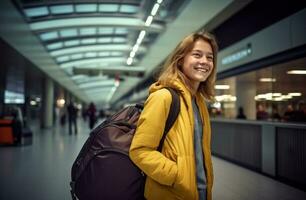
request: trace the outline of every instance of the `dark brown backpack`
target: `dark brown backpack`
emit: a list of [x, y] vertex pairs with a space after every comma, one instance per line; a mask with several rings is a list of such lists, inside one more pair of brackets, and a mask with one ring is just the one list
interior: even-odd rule
[[[107, 119], [91, 132], [89, 137], [82, 148], [72, 167], [71, 174], [72, 181], [70, 182], [72, 198], [83, 200], [137, 200], [144, 199], [145, 174], [129, 159], [129, 150], [136, 128], [137, 122], [143, 108], [143, 104], [135, 104], [137, 105], [127, 107], [121, 110]], [[168, 117], [166, 123], [164, 133], [157, 150], [161, 151], [163, 143], [167, 133], [175, 122], [180, 110], [180, 102], [178, 94], [172, 88], [167, 88], [170, 92], [172, 96], [172, 101]]]

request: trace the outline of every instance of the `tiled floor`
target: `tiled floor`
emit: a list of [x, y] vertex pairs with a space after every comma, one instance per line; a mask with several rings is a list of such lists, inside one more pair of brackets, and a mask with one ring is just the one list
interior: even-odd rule
[[[37, 126], [32, 126], [34, 133], [33, 144], [29, 146], [17, 147], [0, 147], [0, 200], [71, 200], [69, 190], [70, 170], [73, 162], [85, 141], [88, 136], [89, 130], [84, 122], [80, 118], [79, 123], [79, 135], [69, 135], [67, 127], [62, 127], [58, 126], [52, 129], [45, 130], [41, 131]], [[230, 163], [217, 158], [213, 158], [215, 177], [215, 182], [213, 192], [214, 200], [306, 200], [306, 193], [276, 181], [267, 177]]]

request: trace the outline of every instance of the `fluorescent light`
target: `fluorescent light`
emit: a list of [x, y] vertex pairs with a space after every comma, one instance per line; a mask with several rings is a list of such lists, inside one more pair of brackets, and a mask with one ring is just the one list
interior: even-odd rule
[[76, 12], [82, 13], [87, 12], [96, 12], [97, 10], [97, 4], [80, 4], [75, 6]]
[[274, 78], [260, 78], [259, 81], [262, 82], [276, 82], [276, 79]]
[[99, 55], [101, 57], [106, 57], [110, 55], [110, 52], [99, 52], [98, 56]]
[[297, 74], [301, 75], [302, 74], [306, 74], [306, 70], [291, 70], [286, 72], [288, 73], [286, 74]]
[[81, 80], [88, 79], [88, 77], [84, 75], [75, 75], [71, 77], [71, 79], [76, 81]]
[[96, 33], [96, 28], [81, 28], [80, 31], [80, 35], [95, 35]]
[[289, 93], [286, 95], [281, 94], [283, 93], [267, 93], [263, 94], [259, 94], [254, 97], [255, 100], [258, 101], [262, 100], [275, 101], [285, 101], [292, 98], [292, 97], [296, 96], [300, 96], [303, 94], [299, 93]]
[[272, 96], [277, 97], [282, 96], [282, 93], [272, 93]]
[[282, 95], [283, 99], [291, 99], [292, 97], [293, 96], [287, 95]]
[[293, 96], [301, 96], [303, 94], [299, 93], [295, 92], [296, 93], [288, 93], [288, 95]]
[[153, 20], [153, 16], [148, 16], [148, 17], [145, 23], [145, 26], [150, 26]]
[[100, 4], [99, 7], [99, 11], [102, 12], [117, 12], [119, 7], [119, 5], [117, 4]]
[[80, 89], [81, 88], [92, 88], [100, 86], [113, 86], [115, 83], [114, 79], [109, 79], [111, 80], [97, 81], [90, 82], [79, 84]]
[[134, 14], [132, 13], [137, 13], [139, 9], [137, 6], [131, 5], [124, 5], [122, 4], [120, 8], [120, 12]]
[[228, 85], [215, 85], [215, 89], [224, 90], [226, 90], [230, 88], [230, 86]]
[[72, 60], [74, 60], [83, 58], [83, 54], [74, 54], [70, 56]]
[[28, 17], [39, 17], [49, 15], [49, 12], [46, 6], [42, 7], [39, 7], [24, 9], [25, 15]]
[[[76, 17], [78, 18], [59, 19], [49, 20], [30, 23], [30, 26], [31, 30], [35, 31], [39, 31], [47, 29], [55, 29], [71, 27], [84, 26], [115, 26], [119, 27], [120, 26], [134, 28], [138, 29], [144, 25], [143, 21], [142, 20], [137, 18], [117, 17]], [[162, 25], [154, 24], [154, 29], [157, 31], [161, 31], [165, 28]], [[151, 17], [151, 21], [153, 19], [152, 15]]]
[[220, 96], [215, 96], [216, 100], [219, 102], [235, 102], [237, 100], [236, 96], [228, 95], [218, 95]]
[[69, 41], [65, 41], [64, 44], [66, 47], [75, 46], [80, 44], [80, 40], [67, 40]]
[[53, 6], [50, 6], [51, 13], [54, 14], [64, 14], [73, 13], [73, 6], [71, 5], [57, 5]]
[[47, 49], [50, 50], [58, 49], [63, 47], [63, 43], [61, 42], [56, 42], [58, 43], [54, 43], [47, 45]]
[[116, 28], [115, 30], [115, 34], [127, 34], [128, 32], [127, 28]]
[[100, 37], [102, 38], [98, 38], [98, 43], [110, 43], [112, 38], [110, 37]]
[[[81, 69], [95, 69], [93, 70], [101, 69], [105, 67], [108, 67], [109, 64], [105, 62], [104, 63], [98, 62], [93, 62], [95, 63], [90, 63], [85, 65], [81, 65], [76, 68]], [[117, 63], [116, 66], [118, 66]], [[67, 68], [70, 69], [72, 68]]]
[[55, 59], [59, 62], [64, 62], [69, 61], [69, 56], [62, 56]]
[[133, 58], [129, 57], [126, 62], [128, 64], [126, 65], [131, 65], [133, 61]]
[[137, 44], [136, 43], [133, 47], [132, 51], [137, 52], [138, 48], [139, 50], [139, 45]]
[[139, 45], [142, 41], [146, 33], [145, 29], [144, 31], [143, 29], [140, 33], [136, 43]]
[[273, 101], [281, 101], [285, 100], [281, 97], [277, 97], [273, 98]]
[[[50, 53], [51, 56], [56, 57], [54, 56], [59, 56], [67, 54], [79, 53], [89, 51], [130, 51], [131, 47], [130, 45], [122, 44], [115, 44], [113, 45], [96, 45], [80, 46], [68, 48], [52, 51]], [[139, 51], [146, 51], [146, 48], [142, 47], [139, 47]]]
[[59, 31], [62, 38], [63, 37], [72, 37], [77, 36], [78, 32], [77, 34], [77, 29], [64, 29]]
[[81, 40], [81, 44], [95, 44], [97, 40], [96, 38], [89, 38], [87, 39], [83, 39]]
[[125, 59], [120, 57], [111, 57], [109, 58], [102, 58], [86, 59], [75, 61], [68, 62], [60, 65], [61, 68], [66, 68], [77, 67], [83, 65], [88, 65], [98, 63], [124, 63]]
[[44, 41], [56, 39], [58, 38], [58, 34], [57, 31], [52, 31], [54, 32], [48, 32], [40, 34], [40, 38]]
[[130, 53], [130, 57], [133, 58], [134, 58], [135, 54], [135, 52], [133, 51], [131, 52]]
[[86, 53], [85, 53], [84, 57], [87, 58], [97, 57], [97, 53], [95, 52], [88, 52]]
[[113, 39], [113, 43], [122, 43], [126, 42], [126, 38], [120, 37], [114, 37]]
[[105, 28], [98, 28], [98, 33], [101, 34], [112, 34], [114, 30], [113, 28], [107, 28], [103, 27]]
[[155, 16], [159, 8], [159, 4], [157, 3], [156, 2], [152, 9], [151, 14], [153, 16]]
[[[118, 65], [114, 66], [105, 66], [91, 65], [93, 66], [89, 65], [85, 65], [87, 66], [81, 66], [76, 68], [79, 69], [98, 69], [104, 71], [113, 71], [114, 69], [119, 72], [143, 72], [145, 71], [145, 67], [137, 67], [121, 66]], [[100, 62], [99, 64], [101, 64]]]
[[164, 0], [157, 0], [157, 3], [161, 4], [163, 1]]

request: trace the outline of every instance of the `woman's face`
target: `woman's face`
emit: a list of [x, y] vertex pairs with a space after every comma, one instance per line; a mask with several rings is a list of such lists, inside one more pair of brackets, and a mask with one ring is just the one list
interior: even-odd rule
[[183, 62], [182, 71], [189, 80], [191, 82], [193, 89], [197, 90], [199, 86], [200, 82], [204, 82], [209, 76], [213, 70], [214, 65], [213, 60], [213, 53], [211, 45], [206, 41], [200, 39], [195, 42], [194, 48], [191, 51], [185, 55]]

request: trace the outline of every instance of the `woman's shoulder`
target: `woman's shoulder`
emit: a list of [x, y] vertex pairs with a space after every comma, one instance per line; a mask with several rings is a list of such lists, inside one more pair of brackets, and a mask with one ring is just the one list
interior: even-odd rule
[[169, 106], [171, 104], [172, 100], [172, 96], [169, 90], [165, 88], [162, 88], [154, 91], [150, 91], [149, 97], [148, 98], [146, 102], [146, 104], [150, 102], [150, 104], [159, 105]]
[[160, 100], [170, 100], [171, 102], [172, 97], [170, 91], [168, 89], [164, 88], [163, 88], [161, 89], [160, 89], [150, 93], [150, 97], [154, 98], [158, 98]]

